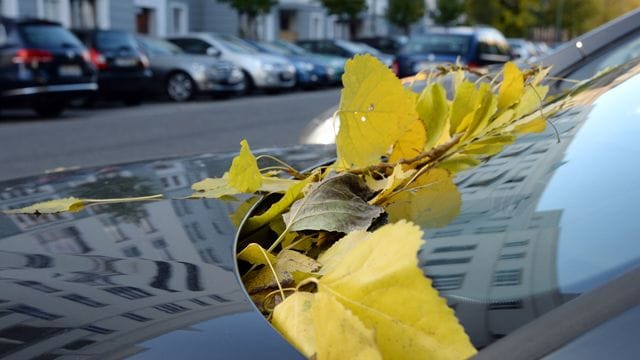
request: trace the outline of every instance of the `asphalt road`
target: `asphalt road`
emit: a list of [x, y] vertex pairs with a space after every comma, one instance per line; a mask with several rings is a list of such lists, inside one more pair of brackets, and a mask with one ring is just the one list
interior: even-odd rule
[[57, 119], [39, 119], [29, 110], [3, 110], [0, 120], [0, 180], [8, 179], [37, 174], [60, 167], [69, 168], [111, 164], [181, 155], [238, 150], [240, 141], [245, 137], [253, 148], [290, 145], [297, 144], [302, 131], [309, 121], [339, 101], [339, 89], [322, 90], [271, 95], [259, 95], [220, 100], [200, 99], [184, 104], [165, 102], [148, 103], [137, 107], [125, 107], [114, 104], [104, 104], [92, 109], [72, 108]]

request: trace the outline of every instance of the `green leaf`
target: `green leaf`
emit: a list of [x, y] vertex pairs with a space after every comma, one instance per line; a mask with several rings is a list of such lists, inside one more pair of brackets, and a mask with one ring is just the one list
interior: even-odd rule
[[546, 127], [547, 123], [545, 118], [538, 117], [533, 120], [523, 123], [518, 123], [513, 130], [517, 133], [535, 133], [544, 131]]
[[222, 178], [208, 178], [200, 181], [192, 185], [192, 188], [195, 192], [188, 198], [195, 199], [207, 198], [212, 199], [220, 199], [226, 196], [236, 195], [242, 193], [238, 190], [230, 186], [227, 173], [226, 172]]
[[446, 91], [442, 85], [438, 83], [434, 83], [424, 89], [419, 98], [416, 106], [418, 115], [425, 125], [427, 137], [427, 141], [425, 145], [425, 149], [430, 149], [435, 146], [445, 130], [449, 114], [449, 104], [446, 97]]
[[415, 111], [415, 95], [403, 87], [400, 81], [387, 67], [374, 57], [370, 55], [356, 55], [353, 59], [347, 61], [343, 78], [344, 87], [338, 112], [340, 119], [340, 127], [336, 138], [337, 158], [337, 166], [343, 168], [364, 167], [379, 163], [381, 156], [388, 155], [389, 150], [401, 137], [418, 117]]
[[500, 87], [498, 95], [498, 109], [502, 110], [511, 106], [519, 101], [523, 94], [524, 88], [524, 80], [523, 75], [519, 68], [513, 62], [507, 62], [504, 66], [504, 70], [503, 81]]
[[233, 159], [228, 177], [229, 185], [241, 192], [248, 193], [253, 193], [260, 189], [263, 182], [262, 177], [257, 164], [257, 160], [251, 152], [248, 142], [246, 140], [242, 140], [240, 154]]
[[453, 174], [455, 174], [459, 172], [476, 166], [480, 164], [480, 160], [477, 160], [475, 156], [467, 155], [457, 154], [440, 163], [437, 167], [441, 169], [447, 170]]
[[368, 204], [367, 201], [373, 194], [360, 177], [349, 173], [341, 173], [327, 178], [314, 186], [304, 198], [295, 202], [291, 207], [291, 211], [283, 215], [287, 228], [292, 231], [309, 230], [322, 230], [346, 233], [356, 230], [365, 230], [371, 225], [372, 221], [383, 212], [382, 208]]

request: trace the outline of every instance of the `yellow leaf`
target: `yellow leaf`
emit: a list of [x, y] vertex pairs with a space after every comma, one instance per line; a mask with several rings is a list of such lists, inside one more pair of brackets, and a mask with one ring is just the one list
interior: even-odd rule
[[289, 208], [293, 202], [294, 202], [300, 197], [305, 186], [311, 182], [313, 178], [309, 177], [289, 187], [281, 199], [272, 205], [271, 205], [269, 209], [262, 214], [249, 218], [246, 223], [243, 230], [248, 231], [252, 231], [270, 222], [277, 216], [281, 214]]
[[192, 190], [197, 191], [188, 198], [221, 198], [225, 196], [229, 196], [238, 194], [242, 193], [238, 190], [230, 186], [228, 178], [228, 173], [225, 173], [222, 178], [208, 178], [200, 181], [192, 185]]
[[504, 71], [503, 80], [498, 93], [498, 109], [505, 109], [518, 102], [523, 95], [524, 87], [524, 80], [523, 75], [519, 68], [513, 62], [507, 62], [504, 66]]
[[521, 99], [517, 106], [515, 108], [516, 113], [514, 118], [518, 119], [533, 112], [541, 108], [544, 99], [549, 89], [549, 86], [527, 86]]
[[[450, 127], [450, 135], [463, 131], [473, 117], [472, 113], [476, 111], [480, 104], [480, 99], [479, 92], [474, 83], [468, 81], [464, 81], [459, 85], [455, 94], [453, 102], [451, 106]], [[465, 122], [465, 118], [469, 119]]]
[[260, 198], [257, 196], [252, 196], [239, 205], [237, 209], [230, 215], [229, 214], [230, 219], [237, 229], [239, 228], [242, 222], [258, 200]]
[[515, 111], [511, 109], [509, 109], [503, 112], [488, 125], [487, 130], [487, 131], [491, 131], [505, 127], [511, 123], [514, 119], [515, 115]]
[[283, 193], [292, 186], [300, 182], [298, 181], [300, 180], [286, 179], [274, 177], [262, 176], [262, 184], [258, 190], [269, 193]]
[[480, 107], [474, 112], [474, 115], [464, 135], [461, 140], [471, 139], [483, 132], [489, 123], [489, 119], [497, 112], [497, 101], [491, 90], [490, 86], [486, 83], [482, 83], [479, 90], [479, 95], [481, 99]]
[[422, 153], [424, 149], [426, 141], [426, 132], [423, 123], [418, 118], [412, 122], [412, 124], [398, 140], [397, 140], [389, 157], [389, 162], [393, 163], [405, 159], [411, 159]]
[[546, 127], [547, 123], [546, 119], [539, 117], [531, 121], [521, 124], [516, 124], [514, 131], [518, 133], [535, 133], [544, 131]]
[[376, 346], [374, 330], [366, 327], [362, 321], [332, 296], [321, 292], [316, 294], [312, 307], [313, 328], [316, 335], [317, 360], [337, 360], [352, 359], [371, 360], [382, 359], [382, 355]]
[[475, 142], [467, 146], [462, 152], [466, 154], [479, 155], [489, 156], [494, 155], [500, 152], [506, 146], [512, 143], [516, 140], [516, 136], [511, 134], [501, 135], [489, 137]]
[[455, 174], [459, 172], [476, 166], [480, 164], [480, 161], [475, 158], [475, 156], [467, 155], [457, 154], [440, 163], [437, 167], [443, 169], [447, 170], [453, 174]]
[[[384, 358], [449, 359], [457, 359], [468, 358], [476, 352], [453, 312], [433, 288], [418, 266], [417, 253], [423, 243], [421, 229], [415, 225], [402, 221], [396, 224], [386, 225], [371, 234], [369, 239], [358, 244], [343, 259], [339, 265], [318, 281], [318, 294], [326, 294], [336, 299], [362, 321], [367, 328], [375, 329], [375, 341]], [[320, 354], [320, 341], [316, 340]]]
[[416, 107], [417, 112], [426, 127], [427, 141], [424, 148], [428, 150], [439, 144], [438, 142], [445, 130], [449, 114], [449, 104], [446, 97], [446, 91], [442, 85], [438, 83], [434, 83], [425, 88], [418, 99]]
[[[368, 201], [371, 204], [378, 204], [392, 193], [398, 187], [402, 184], [408, 179], [415, 174], [416, 170], [411, 169], [404, 171], [401, 165], [396, 165], [394, 169], [392, 174], [385, 178], [376, 182], [376, 187], [379, 187], [380, 192], [372, 199]], [[375, 190], [371, 185], [370, 187]]]
[[335, 243], [318, 257], [318, 262], [323, 265], [318, 273], [321, 274], [325, 274], [332, 271], [342, 262], [344, 258], [352, 249], [363, 241], [367, 240], [372, 233], [358, 230], [351, 232]]
[[229, 185], [241, 192], [252, 193], [260, 189], [263, 181], [262, 176], [259, 170], [256, 159], [251, 152], [248, 142], [246, 140], [242, 140], [240, 154], [233, 159], [228, 176]]
[[248, 273], [243, 280], [248, 293], [253, 294], [266, 289], [276, 289], [278, 286], [278, 282], [284, 287], [292, 286], [305, 276], [301, 274], [310, 274], [318, 271], [321, 266], [319, 262], [296, 251], [288, 250], [283, 250], [278, 254], [274, 266], [277, 277], [277, 281], [269, 266], [263, 267], [256, 271]]
[[388, 199], [383, 206], [389, 215], [390, 222], [394, 222], [402, 219], [414, 221], [422, 226], [430, 228], [435, 228], [445, 226], [458, 215], [461, 204], [461, 197], [450, 173], [446, 170], [435, 168], [428, 171], [417, 178], [412, 184], [402, 191], [397, 193]]
[[277, 260], [276, 256], [268, 252], [259, 245], [255, 243], [251, 243], [241, 251], [238, 253], [237, 258], [244, 261], [248, 262], [252, 264], [268, 265], [270, 263], [275, 264]]
[[364, 167], [379, 163], [382, 156], [386, 156], [391, 148], [418, 117], [415, 111], [415, 96], [410, 91], [405, 89], [393, 73], [383, 64], [372, 55], [357, 55], [351, 60], [347, 61], [343, 78], [344, 87], [338, 112], [340, 117], [340, 126], [336, 139], [337, 157], [337, 166], [343, 168]]
[[84, 209], [85, 206], [101, 204], [113, 204], [133, 202], [149, 201], [158, 200], [163, 198], [163, 194], [160, 194], [147, 196], [123, 198], [99, 199], [81, 199], [73, 197], [44, 201], [22, 208], [3, 211], [6, 214], [32, 214], [36, 215], [41, 214], [48, 214], [64, 212], [78, 212]]
[[312, 316], [312, 306], [314, 305], [315, 295], [307, 292], [296, 292], [275, 307], [271, 321], [274, 327], [297, 349], [308, 359], [316, 353], [316, 346], [313, 317]]

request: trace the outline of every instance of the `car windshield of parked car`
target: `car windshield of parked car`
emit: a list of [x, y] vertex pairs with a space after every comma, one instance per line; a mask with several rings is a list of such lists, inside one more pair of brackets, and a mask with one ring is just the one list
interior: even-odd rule
[[447, 54], [463, 55], [469, 52], [469, 49], [471, 37], [464, 35], [440, 34], [429, 34], [423, 37], [418, 37], [410, 40], [401, 52], [407, 54], [426, 54], [430, 53]]
[[106, 51], [115, 51], [123, 49], [129, 49], [136, 48], [135, 41], [132, 35], [124, 32], [106, 31], [101, 31], [96, 34], [96, 41], [97, 45], [101, 50]]
[[171, 43], [163, 40], [158, 39], [146, 38], [142, 38], [141, 41], [149, 54], [154, 55], [167, 55], [184, 54], [183, 50]]
[[272, 43], [264, 43], [264, 42], [259, 44], [259, 46], [265, 49], [271, 53], [277, 54], [279, 55], [286, 56], [297, 55], [292, 51], [284, 47], [279, 46]]
[[27, 45], [36, 48], [54, 48], [77, 47], [82, 47], [82, 45], [76, 37], [67, 30], [60, 26], [49, 24], [30, 24], [20, 26], [20, 31], [24, 38]]
[[285, 48], [292, 52], [293, 54], [298, 55], [309, 55], [310, 53], [305, 49], [301, 47], [291, 43], [285, 41], [279, 40], [277, 40], [271, 43], [274, 45], [283, 48]]
[[374, 55], [379, 55], [383, 53], [379, 50], [366, 44], [366, 43], [359, 42], [353, 43], [361, 49], [360, 53], [361, 52], [365, 52]]
[[220, 41], [222, 46], [228, 50], [236, 53], [247, 54], [257, 54], [260, 52], [253, 48], [242, 40], [232, 36], [224, 35], [216, 35], [214, 38], [219, 41]]
[[636, 32], [636, 33], [628, 37], [619, 45], [612, 49], [608, 49], [601, 55], [590, 61], [566, 77], [576, 80], [585, 80], [604, 70], [612, 68], [630, 61], [636, 58], [640, 57], [640, 32]]
[[344, 49], [352, 53], [360, 53], [365, 52], [362, 47], [358, 44], [351, 42], [343, 40], [337, 40], [336, 39], [335, 44]]

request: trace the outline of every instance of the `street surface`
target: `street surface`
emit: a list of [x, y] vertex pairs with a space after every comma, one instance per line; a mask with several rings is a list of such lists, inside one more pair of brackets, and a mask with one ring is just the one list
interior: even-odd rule
[[215, 100], [204, 97], [185, 104], [167, 102], [149, 102], [137, 107], [125, 107], [118, 103], [99, 104], [93, 109], [71, 108], [58, 119], [39, 119], [29, 110], [3, 110], [0, 116], [0, 180], [38, 174], [50, 169], [94, 166], [173, 156], [224, 151], [238, 151], [241, 139], [246, 138], [253, 149], [297, 144], [302, 131], [309, 121], [339, 101], [339, 89], [297, 92], [274, 95], [258, 95]]

